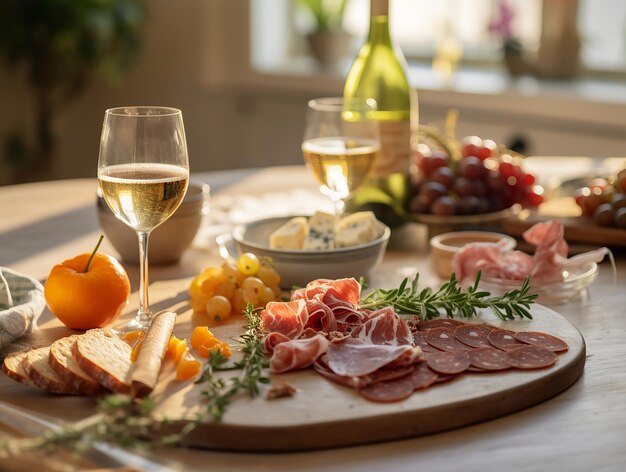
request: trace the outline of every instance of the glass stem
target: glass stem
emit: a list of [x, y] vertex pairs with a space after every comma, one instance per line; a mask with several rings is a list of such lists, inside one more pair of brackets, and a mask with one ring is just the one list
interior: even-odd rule
[[333, 200], [335, 215], [339, 217], [343, 215], [345, 208], [345, 203], [341, 198], [337, 198]]
[[138, 315], [138, 322], [142, 325], [148, 325], [151, 320], [152, 314], [150, 310], [148, 292], [148, 285], [149, 281], [148, 272], [148, 243], [150, 232], [146, 232], [138, 231], [139, 249], [140, 275], [140, 284], [139, 289], [140, 295]]

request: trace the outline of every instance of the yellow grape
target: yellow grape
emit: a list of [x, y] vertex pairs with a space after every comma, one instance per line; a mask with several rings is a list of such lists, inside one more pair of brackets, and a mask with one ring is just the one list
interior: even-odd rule
[[211, 295], [215, 293], [215, 288], [220, 284], [226, 280], [222, 268], [215, 268], [213, 272], [203, 281], [201, 288], [202, 292], [206, 294], [211, 294]]
[[277, 300], [273, 290], [269, 287], [265, 286], [261, 291], [259, 295], [260, 301], [265, 306], [268, 302]]
[[207, 268], [197, 276], [193, 280], [190, 285], [189, 292], [190, 296], [192, 297], [200, 295], [202, 292], [202, 286], [203, 282], [214, 275], [216, 270], [215, 268]]
[[206, 311], [209, 316], [213, 319], [217, 321], [222, 320], [230, 316], [231, 310], [231, 302], [225, 297], [220, 295], [216, 295], [209, 299], [206, 305]]
[[256, 293], [258, 295], [265, 286], [265, 285], [259, 278], [255, 277], [247, 277], [242, 283], [241, 287], [244, 292], [249, 291]]
[[218, 295], [228, 298], [226, 299], [231, 299], [237, 286], [236, 282], [226, 279], [215, 286], [214, 291], [213, 290], [214, 295]]
[[257, 256], [249, 252], [245, 252], [239, 256], [237, 262], [237, 266], [240, 272], [245, 275], [249, 276], [253, 276], [257, 274], [261, 266], [260, 261]]
[[257, 277], [262, 280], [265, 285], [270, 286], [278, 285], [280, 282], [280, 276], [274, 268], [266, 266], [262, 265], [257, 274]]
[[259, 295], [257, 291], [253, 289], [247, 289], [247, 290], [242, 288], [242, 294], [244, 302], [248, 303], [252, 303], [255, 307], [258, 304], [259, 300]]
[[211, 295], [205, 294], [202, 294], [191, 297], [191, 304], [193, 311], [198, 313], [202, 313], [206, 312], [206, 306], [208, 301], [211, 297]]
[[270, 286], [270, 287], [274, 293], [278, 301], [280, 299], [282, 295], [282, 289], [277, 285], [272, 285], [274, 286]]
[[243, 293], [241, 288], [236, 288], [233, 295], [231, 301], [232, 308], [235, 313], [240, 315], [246, 307], [246, 303], [243, 297]]
[[236, 265], [232, 263], [226, 262], [224, 262], [221, 267], [225, 277], [229, 280], [236, 283], [238, 280], [238, 270]]

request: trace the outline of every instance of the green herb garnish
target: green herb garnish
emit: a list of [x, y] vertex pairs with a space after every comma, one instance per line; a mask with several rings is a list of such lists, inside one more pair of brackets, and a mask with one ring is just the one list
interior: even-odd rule
[[[269, 384], [269, 379], [266, 374], [266, 370], [269, 366], [269, 360], [264, 354], [258, 309], [254, 309], [249, 303], [243, 313], [247, 320], [245, 328], [245, 333], [238, 338], [243, 356], [241, 360], [230, 365], [226, 365], [226, 360], [218, 349], [211, 351], [208, 361], [200, 377], [195, 383], [205, 385], [202, 394], [206, 400], [206, 412], [215, 420], [221, 420], [234, 395], [244, 392], [253, 397], [258, 395], [260, 391], [260, 384]], [[229, 378], [217, 377], [216, 372], [239, 369], [239, 375]]]
[[383, 289], [374, 290], [362, 299], [359, 308], [366, 309], [378, 309], [391, 305], [398, 314], [416, 315], [425, 320], [438, 317], [442, 311], [450, 318], [457, 316], [468, 318], [476, 315], [478, 309], [491, 309], [496, 316], [503, 320], [510, 320], [516, 317], [532, 319], [529, 309], [538, 295], [530, 292], [530, 282], [528, 277], [519, 289], [513, 290], [496, 297], [485, 291], [479, 291], [480, 271], [473, 284], [466, 289], [460, 286], [453, 272], [449, 281], [445, 283], [436, 291], [428, 287], [418, 290], [418, 273], [409, 285], [409, 278], [404, 279], [399, 287], [387, 290]]

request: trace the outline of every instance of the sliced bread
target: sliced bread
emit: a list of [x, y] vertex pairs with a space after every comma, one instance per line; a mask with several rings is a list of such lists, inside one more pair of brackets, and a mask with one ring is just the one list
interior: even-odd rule
[[50, 347], [48, 346], [29, 350], [23, 360], [22, 365], [29, 379], [38, 387], [44, 390], [52, 393], [78, 395], [83, 394], [80, 390], [64, 381], [50, 366], [48, 360], [49, 359]]
[[99, 329], [92, 329], [76, 339], [72, 351], [73, 356], [82, 370], [96, 380], [104, 387], [113, 392], [126, 394], [130, 393], [131, 389], [129, 378], [129, 372], [132, 366], [131, 357], [131, 347], [111, 331]]
[[29, 385], [34, 386], [33, 382], [29, 378], [22, 364], [28, 353], [28, 349], [23, 351], [11, 353], [5, 357], [2, 366], [2, 371], [10, 378], [18, 382]]
[[49, 363], [53, 370], [67, 383], [83, 393], [87, 395], [95, 395], [105, 391], [104, 387], [96, 380], [85, 372], [77, 363], [72, 354], [73, 347], [77, 339], [83, 335], [70, 335], [54, 342], [50, 348]]

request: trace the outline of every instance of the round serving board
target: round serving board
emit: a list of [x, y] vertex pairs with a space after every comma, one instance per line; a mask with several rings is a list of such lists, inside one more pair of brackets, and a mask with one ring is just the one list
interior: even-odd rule
[[[534, 319], [503, 322], [489, 312], [482, 313], [470, 322], [492, 324], [516, 331], [541, 331], [558, 336], [568, 343], [569, 351], [559, 355], [556, 364], [549, 368], [530, 371], [515, 370], [490, 373], [466, 373], [454, 379], [415, 393], [406, 400], [388, 404], [369, 402], [350, 389], [328, 381], [311, 369], [271, 376], [272, 384], [287, 382], [298, 389], [293, 397], [267, 401], [263, 393], [254, 400], [244, 396], [234, 398], [221, 422], [203, 423], [185, 439], [185, 444], [203, 448], [250, 451], [287, 451], [337, 447], [423, 435], [464, 426], [509, 414], [551, 398], [566, 389], [576, 381], [582, 372], [585, 361], [585, 342], [579, 331], [561, 315], [541, 305], [534, 305], [531, 311]], [[172, 381], [170, 375], [162, 373], [162, 381], [155, 393], [159, 411], [171, 419], [188, 418], [202, 409], [202, 386]], [[241, 326], [235, 322], [211, 329], [223, 340], [241, 334]], [[188, 336], [195, 321], [185, 314], [179, 318], [175, 331], [178, 335]]]

